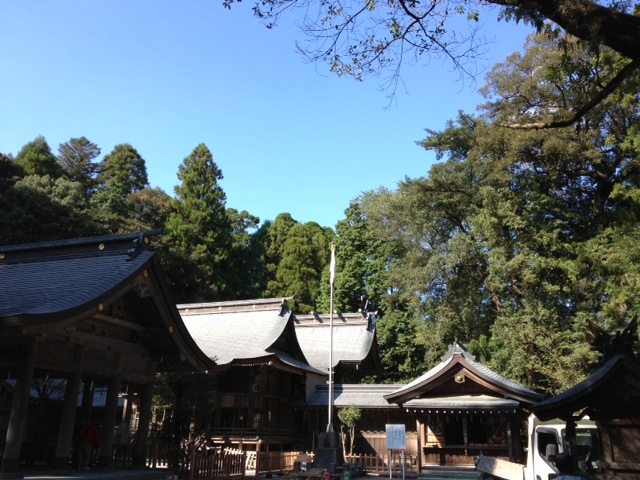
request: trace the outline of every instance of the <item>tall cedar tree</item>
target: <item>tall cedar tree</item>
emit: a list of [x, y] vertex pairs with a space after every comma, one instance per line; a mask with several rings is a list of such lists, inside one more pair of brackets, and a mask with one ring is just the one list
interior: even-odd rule
[[267, 253], [267, 267], [269, 278], [267, 288], [262, 295], [266, 297], [293, 297], [291, 304], [293, 311], [304, 313], [318, 310], [323, 273], [328, 268], [330, 260], [330, 245], [334, 238], [334, 233], [330, 228], [322, 227], [314, 221], [303, 224], [296, 221], [288, 214], [280, 214], [269, 227], [267, 238], [268, 245], [265, 249]]
[[93, 193], [96, 185], [96, 176], [99, 165], [93, 161], [100, 155], [101, 150], [95, 143], [91, 142], [84, 136], [77, 138], [72, 138], [67, 142], [59, 145], [57, 158], [59, 163], [63, 169], [67, 178], [82, 185], [89, 196]]
[[64, 173], [46, 140], [43, 136], [38, 136], [37, 138], [23, 146], [15, 158], [15, 162], [23, 171], [25, 175], [37, 175], [41, 176], [48, 175], [53, 179], [61, 177]]
[[148, 186], [148, 179], [145, 161], [135, 148], [129, 144], [120, 144], [115, 146], [113, 150], [103, 158], [99, 165], [99, 171], [97, 177], [98, 189], [91, 197], [92, 205], [108, 213], [127, 218], [132, 218], [131, 208], [127, 201], [127, 196]]
[[226, 210], [226, 195], [218, 182], [223, 179], [223, 175], [206, 145], [200, 143], [178, 168], [178, 178], [182, 183], [174, 188], [176, 196], [172, 203], [173, 209], [166, 226], [171, 245], [170, 250], [175, 257], [185, 262], [177, 262], [167, 271], [177, 299], [181, 301], [201, 301], [226, 300], [233, 296], [232, 283], [228, 277], [234, 273], [231, 265], [233, 241], [230, 220]]

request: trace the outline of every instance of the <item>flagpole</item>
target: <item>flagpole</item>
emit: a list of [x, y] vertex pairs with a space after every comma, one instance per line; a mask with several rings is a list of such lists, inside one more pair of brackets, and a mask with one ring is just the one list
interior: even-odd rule
[[335, 244], [332, 242], [331, 247], [330, 282], [330, 325], [329, 360], [329, 382], [328, 405], [328, 416], [327, 433], [333, 433], [334, 430], [332, 421], [334, 397], [333, 399], [333, 389], [333, 321], [334, 309], [333, 304], [335, 272]]

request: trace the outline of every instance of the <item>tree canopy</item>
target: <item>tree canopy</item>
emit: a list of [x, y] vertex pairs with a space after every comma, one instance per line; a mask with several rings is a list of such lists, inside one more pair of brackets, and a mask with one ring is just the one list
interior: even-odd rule
[[[545, 28], [545, 22], [552, 22], [553, 28], [582, 40], [595, 53], [602, 47], [609, 48], [627, 58], [618, 67], [610, 81], [595, 85], [587, 100], [568, 117], [558, 117], [555, 122], [537, 126], [551, 127], [563, 126], [576, 120], [615, 89], [623, 79], [637, 70], [640, 63], [640, 18], [637, 14], [637, 2], [573, 0], [489, 0], [485, 2], [461, 0], [450, 1], [430, 0], [423, 2], [412, 0], [393, 0], [382, 2], [375, 0], [361, 0], [347, 3], [336, 0], [319, 1], [311, 0], [257, 0], [253, 9], [255, 15], [272, 28], [286, 12], [295, 11], [304, 12], [300, 24], [308, 42], [298, 44], [298, 50], [310, 60], [327, 62], [333, 72], [361, 80], [370, 75], [389, 74], [388, 83], [395, 91], [403, 64], [427, 63], [431, 60], [447, 60], [464, 76], [476, 76], [476, 60], [484, 53], [490, 41], [478, 30], [490, 7], [499, 9], [499, 20], [526, 22], [540, 32]], [[223, 0], [223, 4], [229, 9], [236, 0]]]
[[[179, 165], [174, 197], [147, 184], [145, 162], [132, 146], [123, 144], [97, 163], [98, 147], [82, 137], [62, 145], [56, 160], [42, 136], [25, 146], [16, 158], [0, 154], [0, 242], [20, 243], [108, 233], [165, 228], [157, 243], [168, 281], [177, 302], [287, 297], [294, 312], [327, 312], [330, 305], [329, 270], [331, 242], [336, 244], [335, 309], [343, 311], [374, 310], [378, 339], [386, 376], [376, 381], [406, 382], [437, 363], [452, 341], [463, 341], [480, 360], [508, 377], [540, 391], [554, 394], [578, 382], [592, 368], [595, 359], [584, 336], [588, 321], [608, 331], [619, 329], [640, 312], [637, 293], [640, 282], [640, 150], [639, 73], [618, 77], [630, 60], [608, 48], [597, 48], [570, 35], [546, 29], [528, 39], [525, 52], [513, 54], [492, 69], [482, 90], [486, 102], [473, 115], [462, 111], [439, 130], [428, 130], [418, 145], [436, 154], [437, 161], [423, 178], [404, 178], [395, 190], [381, 188], [369, 191], [352, 201], [334, 231], [315, 222], [300, 223], [286, 212], [264, 222], [250, 213], [227, 206], [222, 173], [207, 145], [198, 145]], [[618, 86], [562, 127], [556, 119], [569, 117], [613, 80]]]
[[633, 255], [623, 260], [622, 245], [630, 246], [638, 212], [635, 194], [639, 181], [638, 116], [638, 77], [629, 77], [615, 95], [606, 99], [573, 126], [549, 130], [516, 130], [502, 128], [504, 119], [545, 118], [548, 109], [562, 108], [562, 102], [586, 90], [599, 81], [596, 70], [617, 59], [596, 56], [582, 43], [565, 36], [565, 53], [551, 47], [556, 37], [540, 34], [533, 37], [525, 55], [516, 54], [492, 70], [484, 93], [490, 98], [478, 117], [462, 113], [442, 131], [429, 131], [420, 145], [435, 152], [440, 160], [424, 178], [403, 180], [396, 191], [380, 190], [366, 193], [361, 199], [363, 211], [382, 240], [400, 242], [405, 250], [401, 262], [387, 273], [389, 281], [416, 314], [407, 318], [406, 328], [413, 328], [412, 319], [422, 319], [418, 332], [429, 347], [425, 363], [433, 364], [436, 351], [456, 339], [469, 343], [473, 350], [500, 372], [531, 387], [552, 393], [575, 384], [584, 375], [593, 359], [583, 336], [587, 319], [609, 327], [621, 324], [640, 307], [628, 293], [635, 271]]

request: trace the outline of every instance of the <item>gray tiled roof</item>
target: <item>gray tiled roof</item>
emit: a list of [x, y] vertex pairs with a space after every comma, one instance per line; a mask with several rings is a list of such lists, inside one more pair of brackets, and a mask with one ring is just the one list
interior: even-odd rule
[[515, 395], [528, 398], [532, 401], [537, 401], [543, 398], [541, 395], [497, 373], [480, 363], [476, 361], [474, 356], [469, 353], [464, 346], [456, 342], [449, 350], [440, 363], [421, 376], [387, 396], [387, 398], [392, 399], [415, 390], [417, 396], [421, 387], [427, 384], [449, 368], [455, 363], [460, 363], [466, 368], [488, 381], [500, 389], [511, 392]]
[[484, 410], [507, 409], [514, 409], [519, 407], [519, 402], [511, 399], [486, 395], [453, 395], [449, 396], [439, 396], [413, 399], [403, 404], [405, 408], [428, 409], [480, 409]]
[[128, 300], [135, 311], [135, 323], [147, 333], [141, 341], [141, 347], [150, 348], [161, 360], [159, 369], [180, 368], [189, 364], [201, 370], [210, 370], [216, 365], [199, 350], [187, 332], [172, 299], [162, 272], [158, 254], [152, 249], [150, 239], [161, 231], [156, 231], [93, 237], [0, 247], [0, 330], [4, 334], [21, 334], [24, 327], [55, 328], [60, 325], [68, 327], [100, 314], [104, 308], [132, 293]]
[[243, 313], [231, 312], [197, 314], [193, 307], [185, 309], [183, 305], [177, 305], [183, 320], [189, 332], [201, 349], [209, 356], [216, 359], [217, 365], [224, 365], [230, 363], [235, 359], [247, 359], [264, 357], [272, 354], [268, 351], [284, 331], [291, 314], [288, 310], [282, 316], [279, 310], [248, 311]]
[[[4, 257], [0, 262], [0, 326], [18, 326], [36, 323], [46, 316], [49, 322], [74, 315], [79, 309], [108, 295], [123, 283], [139, 274], [150, 261], [155, 252], [144, 249], [134, 256], [129, 256], [126, 250], [118, 249], [110, 250], [110, 244], [104, 239], [114, 237], [100, 237], [93, 242], [89, 239], [85, 240], [86, 244], [76, 249], [71, 241], [51, 242], [46, 244], [0, 247], [0, 252]], [[74, 253], [57, 255], [55, 251], [66, 246], [73, 247]], [[42, 251], [41, 245], [48, 245], [53, 251], [45, 256], [36, 255], [38, 250]], [[104, 251], [99, 250], [100, 245], [104, 245]]]
[[[344, 314], [334, 315], [333, 326], [333, 368], [340, 362], [362, 362], [369, 354], [375, 339], [375, 328], [367, 318], [359, 314]], [[328, 315], [316, 316], [297, 316], [294, 322], [299, 343], [309, 364], [319, 369], [328, 370], [330, 344], [331, 340], [330, 331], [330, 319]]]
[[[178, 309], [189, 332], [199, 347], [219, 365], [258, 363], [269, 361], [270, 358], [275, 358], [285, 365], [301, 370], [325, 375], [324, 371], [317, 370], [305, 362], [294, 335], [287, 336], [288, 329], [293, 333], [292, 314], [282, 299], [263, 299], [259, 300], [223, 302], [178, 305]], [[282, 351], [283, 345], [289, 344], [290, 352]]]
[[[385, 400], [384, 395], [392, 392], [398, 388], [398, 385], [390, 384], [336, 384], [333, 391], [334, 405], [339, 408], [347, 407], [351, 405], [355, 405], [361, 408], [375, 408], [398, 409], [398, 406]], [[314, 394], [303, 405], [307, 407], [323, 407], [328, 406], [329, 390], [328, 385], [317, 385]]]

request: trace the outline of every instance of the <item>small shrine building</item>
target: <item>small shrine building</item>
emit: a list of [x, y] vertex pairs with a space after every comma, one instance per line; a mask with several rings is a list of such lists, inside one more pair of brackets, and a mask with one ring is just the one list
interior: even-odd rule
[[[517, 462], [524, 459], [520, 430], [528, 415], [527, 409], [544, 398], [540, 395], [500, 375], [478, 362], [461, 343], [455, 342], [439, 364], [407, 385], [335, 385], [333, 398], [335, 407], [339, 409], [354, 404], [363, 410], [356, 442], [358, 451], [376, 453], [386, 458], [387, 453], [384, 439], [385, 425], [390, 423], [405, 424], [407, 455], [415, 455], [418, 468], [428, 465], [474, 465], [474, 459], [481, 454]], [[327, 408], [328, 389], [323, 385], [319, 385], [304, 407], [309, 410]]]

